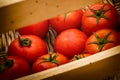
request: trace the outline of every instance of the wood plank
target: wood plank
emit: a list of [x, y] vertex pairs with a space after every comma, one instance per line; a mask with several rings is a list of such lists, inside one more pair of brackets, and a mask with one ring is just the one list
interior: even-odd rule
[[[21, 27], [23, 27], [27, 25], [28, 25], [44, 20], [57, 16], [58, 14], [62, 14], [69, 11], [74, 10], [76, 10], [92, 4], [95, 3], [103, 1], [101, 0], [81, 0], [83, 1], [79, 0], [25, 0], [25, 1], [15, 4], [0, 8], [0, 19], [1, 17], [0, 22], [0, 32], [5, 32], [11, 30], [17, 29]], [[13, 1], [11, 0], [7, 0], [8, 2]], [[2, 1], [1, 3], [3, 4]], [[3, 1], [5, 0], [1, 0]]]
[[120, 46], [118, 46], [113, 48], [112, 48], [93, 55], [76, 61], [72, 62], [69, 63], [55, 68], [50, 69], [40, 72], [33, 74], [31, 74], [31, 75], [16, 79], [17, 80], [34, 80], [32, 79], [37, 80], [101, 80], [105, 78], [115, 74], [119, 72], [120, 72]]
[[3, 7], [10, 6], [8, 5], [16, 4], [16, 3], [24, 1], [25, 0], [0, 0], [0, 8]]

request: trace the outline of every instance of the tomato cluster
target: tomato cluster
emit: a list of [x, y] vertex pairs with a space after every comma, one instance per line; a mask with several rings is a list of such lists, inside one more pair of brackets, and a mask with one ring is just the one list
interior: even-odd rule
[[[97, 3], [87, 8], [85, 12], [83, 12], [80, 8], [79, 10], [71, 11], [62, 15], [59, 15], [55, 17], [45, 21], [34, 24], [18, 29], [18, 32], [21, 34], [16, 39], [12, 41], [8, 48], [8, 52], [7, 56], [0, 55], [0, 80], [10, 80], [23, 76], [45, 70], [51, 68], [56, 67], [75, 60], [80, 59], [105, 50], [116, 46], [120, 44], [120, 32], [116, 31], [116, 29], [119, 29], [119, 16], [116, 10], [112, 5], [103, 3]], [[54, 51], [52, 52], [49, 51], [46, 42], [44, 41], [45, 37], [49, 30], [49, 26], [57, 32], [57, 36], [53, 42], [54, 42], [53, 48], [54, 46]]]

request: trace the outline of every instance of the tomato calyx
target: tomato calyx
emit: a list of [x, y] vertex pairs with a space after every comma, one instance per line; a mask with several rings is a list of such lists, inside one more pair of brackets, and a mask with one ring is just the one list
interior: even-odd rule
[[73, 61], [81, 59], [82, 57], [78, 55], [75, 55], [72, 60]]
[[106, 6], [104, 5], [101, 7], [99, 8], [101, 9], [95, 10], [91, 8], [88, 8], [94, 13], [92, 15], [88, 15], [88, 17], [92, 17], [96, 18], [96, 23], [98, 24], [100, 19], [103, 18], [109, 20], [109, 18], [107, 16], [103, 15], [111, 9], [108, 9], [104, 10], [102, 9]]
[[56, 59], [58, 55], [58, 53], [55, 53], [52, 57], [52, 52], [49, 53], [49, 58], [44, 58], [43, 56], [43, 60], [45, 60], [39, 63], [47, 62], [51, 62], [56, 64], [59, 65], [59, 63]]
[[97, 41], [91, 42], [87, 44], [97, 44], [98, 46], [98, 52], [100, 52], [104, 46], [105, 44], [113, 42], [114, 41], [108, 40], [107, 40], [110, 35], [112, 32], [109, 32], [103, 39], [101, 38], [94, 32], [94, 36], [96, 37]]
[[71, 60], [73, 61], [78, 60], [84, 58], [85, 58], [85, 53], [80, 54], [82, 55], [74, 55], [73, 59]]
[[20, 36], [18, 36], [18, 38], [20, 45], [25, 46], [30, 46], [32, 41], [30, 39], [26, 38], [20, 38]]
[[0, 64], [0, 73], [4, 72], [6, 70], [12, 66], [14, 62], [13, 60], [8, 60], [5, 56], [1, 56], [0, 54], [0, 58], [2, 61]]

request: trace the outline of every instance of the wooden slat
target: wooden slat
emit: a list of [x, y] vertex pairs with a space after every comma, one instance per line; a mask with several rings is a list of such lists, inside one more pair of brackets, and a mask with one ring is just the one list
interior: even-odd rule
[[[57, 67], [52, 69], [37, 73], [31, 75], [18, 79], [19, 80], [44, 80], [42, 79], [47, 80], [100, 80], [119, 80], [120, 76], [119, 72], [120, 74], [120, 62], [119, 64], [120, 56], [120, 46], [113, 48], [108, 51], [108, 50], [99, 54], [99, 53], [89, 57], [85, 59], [79, 60], [78, 61], [69, 63], [62, 66]], [[28, 0], [27, 2], [23, 3], [20, 3], [12, 5], [6, 5], [10, 7], [4, 7], [0, 9], [0, 17], [4, 17], [0, 19], [0, 25], [1, 25], [0, 27], [2, 28], [0, 32], [4, 32], [9, 31], [3, 35], [4, 39], [3, 44], [5, 48], [5, 51], [7, 51], [7, 47], [13, 39], [17, 37], [18, 35], [19, 34], [15, 31], [10, 31], [8, 30], [13, 30], [18, 28], [21, 27], [20, 25], [24, 25], [31, 24], [40, 20], [43, 20], [41, 19], [43, 18], [37, 19], [41, 16], [43, 15], [39, 14], [41, 15], [38, 15], [38, 10], [36, 14], [36, 11], [38, 7], [35, 7], [36, 2], [37, 3], [40, 3], [40, 0]], [[54, 31], [50, 30], [47, 36], [46, 37], [47, 40], [44, 40], [47, 42], [49, 49], [49, 51], [53, 51], [53, 45], [56, 34]], [[119, 9], [120, 8], [119, 3], [114, 3], [114, 7], [115, 6], [118, 11], [119, 12], [120, 12]], [[54, 13], [51, 15], [52, 14], [45, 16], [43, 19], [47, 19], [45, 17], [51, 17], [57, 15], [57, 13]], [[77, 9], [79, 3], [76, 4], [78, 5], [73, 7], [69, 6], [70, 10], [72, 9]], [[113, 3], [110, 1], [116, 1], [114, 0], [103, 0], [108, 3], [109, 1], [113, 6]], [[58, 5], [57, 3], [56, 7], [60, 9], [65, 6]], [[86, 2], [81, 2], [80, 8], [87, 5], [83, 4], [81, 4]], [[27, 3], [32, 3], [26, 8], [25, 5]], [[28, 10], [28, 12], [29, 13], [25, 14], [22, 13], [26, 13], [26, 10], [31, 8], [31, 9], [32, 10]], [[49, 5], [49, 7], [51, 3], [49, 4], [46, 1], [45, 5]], [[25, 23], [21, 23], [22, 19], [24, 19], [23, 22]], [[91, 4], [94, 2], [89, 2], [87, 3]], [[59, 12], [61, 13], [65, 11], [63, 10]], [[25, 12], [22, 10], [21, 9], [26, 9], [25, 10]], [[32, 2], [31, 1], [35, 2], [34, 4], [34, 6]], [[29, 20], [28, 19], [32, 19], [34, 21]], [[13, 0], [7, 0], [10, 1], [15, 1]], [[64, 5], [67, 4], [66, 1]], [[18, 10], [16, 9], [20, 9], [21, 10], [20, 11]], [[16, 27], [16, 25], [19, 25], [19, 26]], [[98, 0], [94, 0], [92, 1], [96, 1]], [[24, 21], [24, 20], [28, 20], [28, 21]], [[4, 23], [5, 21], [6, 23], [5, 25]], [[51, 5], [54, 6], [55, 8], [55, 5]], [[70, 11], [69, 10], [65, 10], [68, 11]], [[3, 21], [3, 23], [2, 23], [1, 21]], [[4, 26], [8, 25], [7, 26], [7, 27]], [[22, 7], [17, 7], [20, 6]], [[33, 8], [32, 8], [31, 7], [33, 6]], [[32, 15], [31, 17], [29, 16]], [[2, 26], [1, 23], [3, 24]], [[45, 1], [47, 0], [43, 0]], [[22, 6], [23, 4], [24, 6]], [[25, 17], [26, 15], [27, 17]], [[39, 17], [37, 18], [35, 17]], [[27, 19], [25, 18], [29, 18]], [[87, 74], [87, 78], [86, 76]], [[8, 12], [10, 13], [7, 13]], [[38, 20], [35, 20], [36, 19]]]
[[[0, 28], [3, 28], [1, 29], [0, 30], [0, 32], [5, 32], [11, 30], [17, 29], [21, 27], [25, 27], [24, 26], [39, 22], [40, 21], [48, 19], [52, 17], [55, 17], [56, 15], [65, 13], [72, 10], [75, 10], [94, 3], [100, 2], [103, 0], [81, 0], [83, 1], [79, 0], [25, 0], [25, 1], [5, 7], [0, 8]], [[8, 2], [13, 1], [11, 0], [7, 0]], [[5, 0], [1, 0], [3, 1]]]
[[113, 48], [112, 48], [108, 50], [101, 52], [85, 58], [81, 59], [77, 61], [71, 62], [67, 64], [54, 68], [50, 69], [40, 72], [27, 76], [17, 79], [15, 80], [101, 80], [117, 73], [120, 72], [120, 46], [118, 46]]
[[8, 5], [16, 4], [16, 3], [24, 1], [25, 0], [0, 0], [0, 8], [3, 7], [10, 6]]

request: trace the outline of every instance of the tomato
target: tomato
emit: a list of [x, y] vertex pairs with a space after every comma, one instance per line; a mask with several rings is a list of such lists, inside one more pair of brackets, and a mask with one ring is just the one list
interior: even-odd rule
[[30, 63], [30, 64], [34, 62], [37, 58], [38, 57], [48, 52], [46, 43], [39, 37], [34, 35], [22, 35], [22, 37], [21, 35], [19, 39], [19, 37], [17, 38], [13, 41], [11, 43], [8, 48], [8, 55], [14, 55], [22, 57], [24, 59]]
[[119, 17], [118, 13], [114, 7], [112, 5], [103, 3], [99, 3], [95, 4], [89, 7], [84, 13], [82, 19], [82, 27], [85, 32], [89, 35], [90, 35], [94, 32], [101, 29], [106, 28], [112, 29], [116, 29], [119, 23]]
[[27, 62], [23, 59], [17, 56], [7, 56], [5, 60], [5, 57], [3, 63], [1, 61], [0, 66], [0, 80], [12, 80], [16, 78], [17, 78], [31, 74], [31, 70], [30, 67]]
[[84, 53], [76, 55], [70, 60], [73, 61], [78, 60], [92, 55], [93, 54], [87, 53]]
[[65, 56], [60, 53], [56, 53], [52, 52], [54, 53], [49, 53], [42, 56], [37, 59], [33, 64], [32, 69], [33, 73], [45, 70], [55, 67], [56, 67], [63, 64], [70, 62], [69, 61]]
[[102, 29], [97, 31], [89, 37], [86, 43], [86, 44], [85, 48], [86, 52], [93, 54], [98, 52], [103, 51], [116, 46], [119, 45], [119, 37], [120, 37], [117, 31], [109, 29]]
[[82, 15], [83, 13], [81, 9], [79, 10], [71, 11], [67, 13], [60, 15], [57, 16], [51, 19], [50, 20], [51, 27], [58, 33], [62, 32], [62, 31], [67, 29], [74, 28], [80, 29], [81, 25], [81, 21]]
[[46, 35], [49, 29], [49, 25], [48, 20], [46, 20], [41, 22], [35, 23], [27, 26], [21, 27], [23, 28], [18, 29], [18, 32], [22, 35], [36, 35], [42, 38], [44, 38]]
[[74, 55], [82, 53], [82, 52], [84, 49], [84, 48], [87, 38], [86, 34], [85, 34], [81, 31], [77, 29], [68, 29], [64, 31], [59, 34], [56, 38], [54, 44], [54, 50], [61, 53], [67, 57], [69, 59], [71, 59]]

